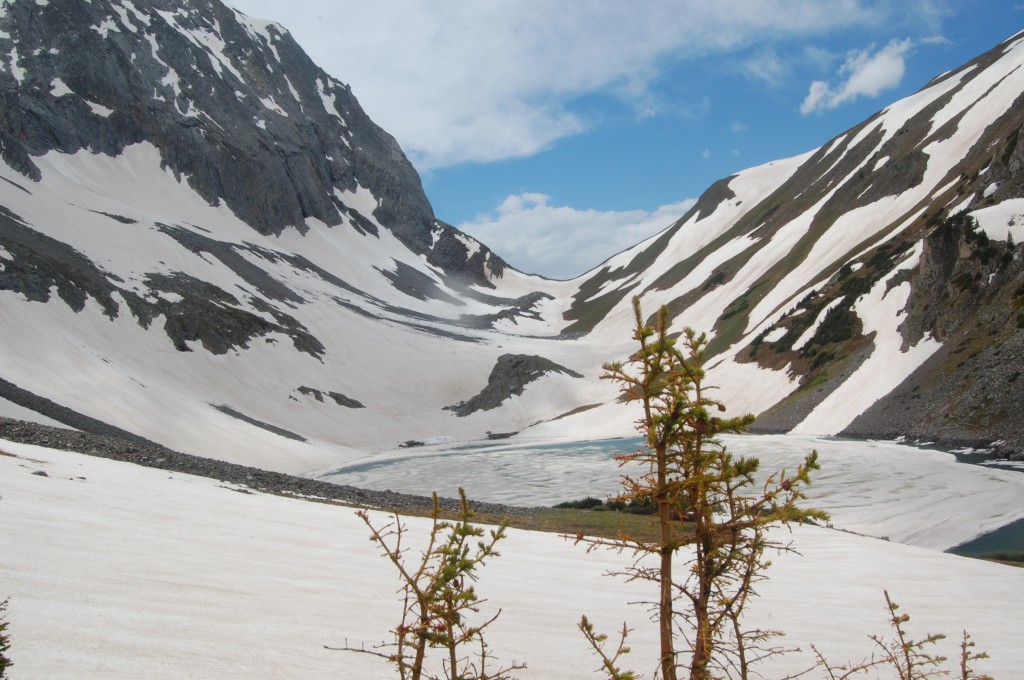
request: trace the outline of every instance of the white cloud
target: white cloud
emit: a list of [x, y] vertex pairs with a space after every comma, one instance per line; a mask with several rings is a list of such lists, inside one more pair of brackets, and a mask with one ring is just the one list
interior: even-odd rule
[[596, 122], [573, 110], [575, 100], [595, 93], [618, 98], [632, 106], [639, 118], [666, 114], [654, 86], [667, 64], [743, 48], [800, 36], [818, 35], [853, 25], [878, 24], [886, 19], [885, 12], [866, 0], [650, 0], [639, 12], [634, 5], [613, 0], [593, 0], [584, 6], [540, 0], [411, 2], [399, 0], [353, 3], [314, 0], [286, 4], [277, 0], [227, 0], [250, 16], [275, 19], [286, 26], [320, 66], [349, 84], [372, 119], [395, 136], [420, 171], [471, 161], [488, 161], [533, 155], [563, 137], [583, 132]]
[[790, 65], [772, 50], [763, 50], [759, 53], [747, 59], [742, 65], [742, 69], [748, 76], [772, 86], [776, 86], [790, 75]]
[[911, 40], [893, 40], [880, 50], [873, 52], [871, 48], [850, 52], [838, 73], [840, 81], [837, 85], [823, 81], [814, 81], [811, 85], [808, 93], [800, 108], [801, 113], [808, 114], [833, 109], [861, 97], [876, 97], [883, 91], [898, 86], [905, 72], [905, 56], [911, 47]]
[[617, 211], [581, 210], [566, 206], [552, 205], [550, 196], [540, 193], [523, 193], [509, 196], [500, 203], [494, 211], [457, 226], [461, 230], [484, 242], [517, 269], [559, 279], [572, 278], [596, 266], [613, 255], [634, 245], [666, 228], [679, 218], [696, 202], [692, 199], [662, 206], [652, 211], [641, 210]]

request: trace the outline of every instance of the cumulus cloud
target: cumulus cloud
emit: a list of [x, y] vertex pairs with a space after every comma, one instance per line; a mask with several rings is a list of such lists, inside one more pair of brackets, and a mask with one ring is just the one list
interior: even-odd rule
[[875, 52], [873, 48], [851, 51], [838, 72], [838, 82], [814, 81], [800, 108], [801, 113], [805, 115], [833, 109], [861, 97], [877, 97], [882, 91], [896, 87], [901, 82], [905, 72], [905, 57], [911, 47], [911, 40], [894, 40]]
[[[639, 12], [634, 5], [616, 0], [593, 0], [583, 6], [546, 0], [413, 2], [398, 0], [352, 3], [317, 0], [289, 3], [278, 0], [227, 0], [248, 15], [280, 20], [323, 68], [350, 85], [371, 118], [396, 137], [420, 171], [467, 162], [483, 162], [533, 155], [567, 136], [578, 134], [597, 124], [573, 106], [581, 98], [596, 94], [617, 98], [631, 106], [639, 118], [670, 114], [657, 95], [657, 81], [667, 64], [737, 50], [797, 36], [824, 34], [845, 27], [885, 22], [887, 15], [869, 0], [649, 0]], [[777, 78], [780, 64], [763, 61], [758, 78]]]
[[558, 279], [572, 278], [591, 269], [613, 255], [634, 245], [668, 227], [685, 213], [696, 202], [692, 199], [662, 206], [654, 210], [609, 211], [583, 210], [552, 204], [551, 196], [541, 193], [523, 193], [506, 197], [491, 213], [479, 215], [469, 222], [457, 225], [459, 229], [482, 241], [517, 269]]

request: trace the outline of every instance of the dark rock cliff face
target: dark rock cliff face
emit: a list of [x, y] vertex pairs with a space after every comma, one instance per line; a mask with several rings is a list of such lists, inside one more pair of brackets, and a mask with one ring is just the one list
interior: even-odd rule
[[[289, 227], [302, 228], [307, 217], [337, 226], [346, 219], [358, 231], [371, 235], [375, 227], [344, 202], [346, 193], [363, 186], [379, 200], [372, 216], [417, 254], [431, 254], [436, 221], [418, 176], [395, 140], [367, 117], [349, 88], [316, 67], [288, 33], [275, 24], [250, 20], [215, 0], [139, 0], [130, 4], [105, 0], [54, 0], [43, 5], [30, 0], [14, 0], [0, 16], [0, 153], [7, 163], [36, 181], [40, 174], [32, 158], [50, 151], [73, 153], [83, 149], [114, 156], [133, 143], [148, 142], [159, 149], [163, 163], [211, 204], [224, 203], [240, 218], [262, 234], [276, 234]], [[479, 282], [487, 281], [480, 264], [448, 252], [432, 256], [432, 264]]]
[[861, 415], [844, 431], [845, 435], [887, 437], [904, 436], [951, 445], [987, 446], [997, 441], [1003, 451], [1024, 451], [1024, 420], [1021, 416], [1024, 388], [1024, 246], [990, 240], [973, 229], [972, 221], [961, 214], [942, 223], [925, 240], [921, 263], [909, 276], [913, 292], [902, 329], [904, 336], [913, 341], [930, 334], [944, 345], [900, 386]]

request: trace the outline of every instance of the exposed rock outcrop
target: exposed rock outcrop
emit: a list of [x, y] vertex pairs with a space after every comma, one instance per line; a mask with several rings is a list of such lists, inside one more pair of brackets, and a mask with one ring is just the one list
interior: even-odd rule
[[506, 400], [515, 395], [522, 395], [527, 385], [550, 373], [558, 373], [581, 379], [582, 375], [543, 357], [527, 355], [505, 354], [499, 357], [488, 378], [488, 384], [480, 393], [468, 400], [444, 408], [461, 417], [467, 416], [477, 411], [495, 409]]

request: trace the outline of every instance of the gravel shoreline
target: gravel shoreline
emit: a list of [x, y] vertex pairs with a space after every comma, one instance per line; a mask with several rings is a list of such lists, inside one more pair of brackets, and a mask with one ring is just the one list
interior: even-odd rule
[[[160, 469], [205, 477], [243, 486], [262, 492], [330, 501], [356, 506], [419, 514], [430, 511], [433, 502], [430, 497], [386, 491], [370, 490], [274, 472], [178, 452], [150, 442], [109, 435], [95, 434], [0, 417], [0, 439], [90, 455]], [[501, 516], [529, 514], [537, 509], [471, 501], [472, 508], [478, 513]], [[443, 509], [457, 511], [460, 507], [458, 499], [441, 498]]]

